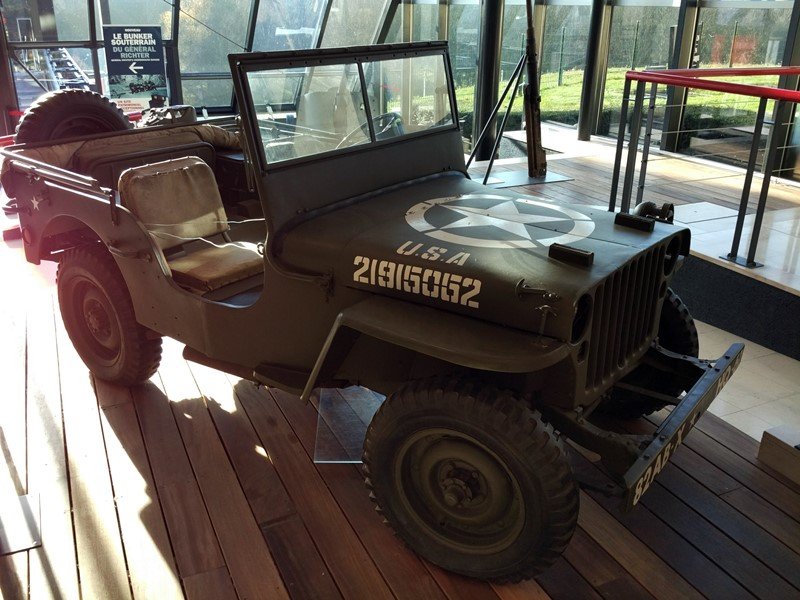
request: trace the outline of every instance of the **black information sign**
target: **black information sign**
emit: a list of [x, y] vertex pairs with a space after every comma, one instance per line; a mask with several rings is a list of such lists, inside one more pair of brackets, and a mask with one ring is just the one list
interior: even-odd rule
[[124, 111], [137, 111], [148, 107], [154, 95], [166, 97], [167, 93], [162, 39], [160, 26], [129, 26], [103, 25], [109, 85], [109, 96]]

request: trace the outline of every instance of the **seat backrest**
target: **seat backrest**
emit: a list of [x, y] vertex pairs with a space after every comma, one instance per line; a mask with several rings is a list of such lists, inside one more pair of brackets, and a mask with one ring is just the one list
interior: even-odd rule
[[297, 111], [297, 126], [331, 133], [334, 131], [334, 109], [336, 102], [336, 90], [329, 90], [325, 91], [310, 91], [303, 94], [300, 99]]
[[131, 168], [124, 171], [119, 179], [120, 202], [143, 222], [161, 249], [168, 249], [182, 244], [188, 239], [211, 236], [228, 230], [225, 212], [212, 170], [201, 158], [191, 156]]
[[197, 156], [213, 168], [216, 161], [216, 154], [212, 145], [206, 142], [197, 142], [180, 145], [172, 145], [162, 148], [139, 149], [126, 154], [115, 154], [95, 157], [92, 161], [82, 166], [81, 172], [86, 174], [97, 180], [101, 186], [116, 189], [121, 173], [125, 170], [132, 167], [190, 156]]

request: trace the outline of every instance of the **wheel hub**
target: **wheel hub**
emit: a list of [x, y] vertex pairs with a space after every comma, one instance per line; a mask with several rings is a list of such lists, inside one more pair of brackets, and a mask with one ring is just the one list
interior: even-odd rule
[[471, 465], [467, 465], [463, 468], [456, 467], [451, 461], [441, 467], [439, 475], [439, 485], [445, 504], [452, 508], [469, 506], [480, 494], [479, 474]]
[[491, 450], [473, 437], [453, 430], [433, 428], [421, 431], [411, 436], [402, 446], [397, 457], [399, 488], [417, 522], [427, 528], [438, 539], [455, 550], [468, 552], [499, 551], [511, 544], [522, 529], [525, 521], [525, 512], [518, 483], [505, 463]]
[[86, 309], [86, 319], [90, 332], [99, 340], [107, 339], [110, 335], [110, 331], [108, 315], [101, 305], [97, 301], [92, 301]]
[[70, 310], [78, 324], [78, 333], [86, 347], [86, 351], [91, 353], [95, 359], [106, 364], [112, 364], [119, 358], [121, 342], [120, 331], [109, 299], [94, 282], [81, 278], [71, 284], [70, 290], [64, 293], [75, 300]]

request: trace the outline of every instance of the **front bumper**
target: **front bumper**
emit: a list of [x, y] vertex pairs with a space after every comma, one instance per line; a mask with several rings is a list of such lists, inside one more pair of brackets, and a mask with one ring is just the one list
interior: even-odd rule
[[664, 468], [672, 454], [726, 384], [741, 362], [744, 345], [736, 342], [721, 357], [714, 361], [698, 361], [698, 366], [705, 369], [694, 385], [653, 434], [653, 439], [642, 451], [623, 476], [625, 492], [625, 508], [630, 509], [636, 505], [652, 483], [656, 475]]

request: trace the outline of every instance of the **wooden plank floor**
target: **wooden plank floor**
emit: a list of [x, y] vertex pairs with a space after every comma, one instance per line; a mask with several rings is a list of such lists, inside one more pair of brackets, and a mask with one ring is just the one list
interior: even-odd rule
[[[523, 186], [514, 189], [521, 192], [544, 197], [557, 202], [608, 206], [615, 155], [615, 146], [612, 140], [595, 138], [592, 142], [576, 142], [574, 129], [547, 124], [543, 124], [543, 142], [547, 148], [559, 152], [548, 156], [548, 171], [573, 178], [569, 181], [543, 185]], [[744, 169], [670, 153], [662, 153], [653, 146], [648, 161], [643, 199], [658, 203], [671, 202], [677, 205], [708, 201], [738, 211], [745, 175]], [[766, 207], [768, 211], [800, 206], [800, 184], [783, 179], [772, 178]], [[762, 182], [761, 174], [755, 173], [748, 201], [748, 213], [755, 213]], [[494, 172], [509, 170], [527, 170], [527, 163], [523, 160], [500, 160], [494, 168]], [[634, 192], [638, 183], [641, 154], [639, 154], [635, 171]], [[521, 132], [510, 132], [507, 136], [522, 140], [526, 139]], [[475, 172], [483, 172], [486, 162], [476, 164]], [[621, 189], [624, 165], [619, 183]], [[627, 156], [627, 146], [623, 159]]]
[[[407, 551], [373, 510], [356, 465], [313, 464], [316, 411], [283, 392], [264, 389], [182, 360], [178, 343], [166, 342], [162, 367], [148, 384], [128, 390], [92, 380], [64, 333], [54, 293], [52, 265], [35, 267], [25, 264], [19, 247], [0, 247], [0, 267], [6, 287], [0, 297], [3, 409], [0, 413], [0, 443], [4, 456], [0, 492], [40, 494], [44, 546], [0, 558], [0, 590], [3, 598], [202, 599], [251, 598], [430, 598], [512, 600], [527, 598], [800, 598], [800, 490], [762, 467], [756, 459], [757, 442], [709, 414], [703, 418], [634, 512], [621, 515], [614, 501], [592, 490], [582, 491], [579, 527], [563, 558], [539, 578], [516, 585], [493, 585], [450, 575]], [[601, 485], [608, 481], [591, 455], [571, 452], [575, 471]], [[624, 425], [639, 432], [653, 430], [653, 422], [642, 420]]]

